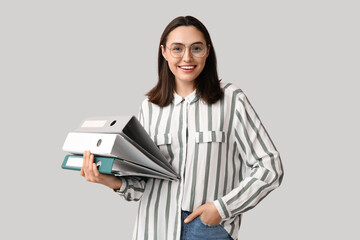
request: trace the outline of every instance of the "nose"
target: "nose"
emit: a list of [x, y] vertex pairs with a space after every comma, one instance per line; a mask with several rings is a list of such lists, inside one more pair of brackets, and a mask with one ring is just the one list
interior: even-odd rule
[[184, 53], [183, 60], [186, 62], [190, 62], [192, 58], [192, 54], [190, 48], [188, 47], [187, 46]]

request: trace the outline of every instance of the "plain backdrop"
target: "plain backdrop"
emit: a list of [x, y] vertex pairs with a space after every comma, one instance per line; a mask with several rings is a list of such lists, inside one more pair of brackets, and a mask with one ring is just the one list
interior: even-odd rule
[[74, 130], [84, 118], [111, 115], [136, 115], [145, 94], [157, 82], [157, 57], [160, 35], [167, 24], [174, 18], [181, 15], [194, 15], [206, 25], [211, 35], [218, 59], [219, 74], [223, 81], [235, 83], [246, 93], [268, 131], [282, 157], [285, 173], [283, 184], [268, 196], [255, 208], [244, 214], [238, 239], [293, 239], [359, 239], [359, 137], [360, 25], [359, 2], [346, 0], [258, 1], [128, 1], [60, 0], [6, 1], [0, 0], [0, 93], [1, 113], [0, 136], [1, 140], [0, 193], [0, 239], [131, 239], [137, 207], [137, 202], [127, 202], [104, 186], [86, 182], [77, 172], [62, 170], [61, 164], [66, 153], [62, 152], [62, 145], [68, 132]]

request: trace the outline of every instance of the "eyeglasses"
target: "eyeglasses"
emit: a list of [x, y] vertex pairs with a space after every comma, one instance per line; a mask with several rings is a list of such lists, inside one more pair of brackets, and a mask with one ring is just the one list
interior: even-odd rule
[[191, 53], [194, 57], [198, 57], [200, 58], [205, 56], [207, 52], [207, 46], [202, 43], [193, 43], [192, 45], [188, 46], [185, 45], [180, 43], [174, 43], [169, 46], [171, 47], [165, 47], [170, 50], [170, 54], [175, 58], [182, 58], [184, 55], [187, 47], [190, 47], [190, 51]]

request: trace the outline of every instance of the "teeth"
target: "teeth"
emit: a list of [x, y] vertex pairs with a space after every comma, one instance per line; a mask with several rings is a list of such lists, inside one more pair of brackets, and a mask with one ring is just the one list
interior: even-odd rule
[[186, 70], [190, 69], [194, 69], [194, 66], [181, 66], [182, 69], [186, 69]]

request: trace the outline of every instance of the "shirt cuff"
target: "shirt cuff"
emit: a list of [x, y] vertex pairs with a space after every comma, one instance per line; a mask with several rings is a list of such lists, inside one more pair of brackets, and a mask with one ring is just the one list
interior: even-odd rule
[[220, 198], [216, 200], [215, 199], [214, 203], [219, 213], [223, 220], [229, 219], [231, 216], [230, 211], [227, 207], [227, 206], [223, 200], [224, 199]]
[[125, 178], [120, 177], [121, 181], [122, 181], [122, 185], [121, 185], [120, 189], [114, 189], [114, 191], [118, 193], [123, 194], [126, 192], [128, 184]]

